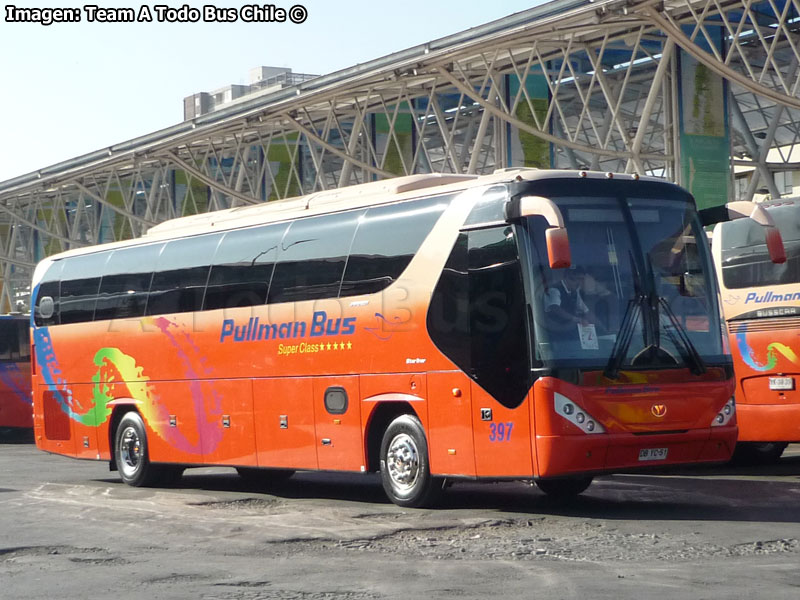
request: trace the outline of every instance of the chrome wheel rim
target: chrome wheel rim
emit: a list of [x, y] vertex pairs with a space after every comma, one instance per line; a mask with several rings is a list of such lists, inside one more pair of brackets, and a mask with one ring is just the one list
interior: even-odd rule
[[120, 459], [120, 466], [124, 475], [128, 477], [135, 475], [141, 463], [142, 457], [142, 447], [140, 438], [135, 428], [129, 426], [124, 429], [120, 438], [119, 451]]
[[399, 434], [393, 438], [387, 450], [386, 461], [389, 476], [394, 488], [400, 491], [407, 491], [413, 488], [419, 477], [420, 470], [419, 453], [414, 439], [406, 434]]

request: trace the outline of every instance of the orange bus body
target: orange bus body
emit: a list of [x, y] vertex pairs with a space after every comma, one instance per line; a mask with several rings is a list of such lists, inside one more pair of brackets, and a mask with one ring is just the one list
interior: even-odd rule
[[782, 443], [781, 452], [786, 443], [800, 441], [800, 279], [800, 200], [784, 199], [760, 204], [772, 217], [782, 235], [787, 257], [786, 262], [778, 264], [770, 262], [763, 238], [757, 232], [757, 226], [745, 221], [735, 221], [718, 224], [714, 230], [712, 246], [722, 293], [722, 305], [728, 328], [737, 382], [736, 395], [740, 442], [758, 444]]
[[30, 358], [29, 353], [29, 317], [22, 315], [2, 315], [0, 319], [0, 428], [32, 428], [33, 424], [32, 412]]
[[[502, 403], [488, 381], [456, 364], [458, 348], [445, 352], [432, 338], [432, 298], [443, 273], [459, 274], [447, 261], [460, 236], [467, 240], [470, 220], [489, 191], [507, 185], [533, 185], [548, 178], [573, 181], [586, 174], [521, 171], [477, 178], [405, 178], [330, 192], [298, 200], [184, 219], [156, 227], [146, 237], [93, 250], [123, 248], [236, 229], [243, 212], [253, 223], [399, 203], [410, 199], [451, 197], [398, 279], [378, 292], [328, 298], [100, 320], [65, 324], [38, 325], [33, 328], [35, 440], [41, 450], [87, 459], [115, 461], [117, 429], [126, 413], [136, 412], [144, 422], [149, 462], [182, 466], [221, 465], [275, 469], [374, 472], [387, 469], [382, 448], [387, 428], [405, 414], [420, 422], [426, 447], [412, 446], [415, 461], [427, 461], [432, 478], [558, 479], [670, 464], [726, 461], [733, 450], [738, 429], [730, 400], [734, 388], [728, 357], [695, 375], [684, 367], [628, 368], [609, 376], [602, 367], [570, 369], [568, 377], [555, 369], [532, 375], [517, 399]], [[34, 299], [39, 313], [50, 313], [42, 304], [42, 276], [56, 263], [92, 253], [91, 248], [48, 259], [36, 269]], [[486, 376], [495, 381], [515, 377], [514, 367], [499, 366]], [[391, 442], [395, 458], [405, 450], [402, 424]], [[487, 297], [487, 315], [502, 301]], [[411, 459], [398, 459], [399, 469], [418, 464]], [[635, 186], [646, 184], [628, 178], [615, 184]], [[603, 178], [590, 173], [593, 185], [603, 184]], [[501, 225], [509, 238], [515, 235], [510, 225]], [[524, 337], [525, 324], [513, 334]], [[93, 313], [99, 315], [102, 292]]]

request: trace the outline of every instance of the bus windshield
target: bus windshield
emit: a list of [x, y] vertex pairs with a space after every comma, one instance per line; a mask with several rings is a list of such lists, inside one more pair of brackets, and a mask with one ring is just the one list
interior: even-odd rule
[[722, 248], [722, 276], [725, 289], [736, 289], [776, 285], [800, 282], [800, 202], [789, 202], [779, 205], [766, 205], [782, 236], [787, 258], [786, 262], [778, 264], [771, 262], [764, 239], [763, 228], [751, 219], [741, 219], [725, 223], [720, 229]]
[[718, 364], [727, 361], [723, 349], [716, 286], [704, 231], [689, 197], [669, 194], [662, 198], [644, 194], [640, 197], [616, 195], [550, 197], [559, 207], [565, 219], [572, 253], [572, 266], [567, 269], [550, 269], [544, 239], [545, 221], [539, 217], [528, 217], [527, 222], [534, 329], [534, 355], [540, 364], [603, 370], [607, 377], [616, 379], [620, 370], [676, 368], [687, 369], [698, 375], [704, 372], [706, 364]]

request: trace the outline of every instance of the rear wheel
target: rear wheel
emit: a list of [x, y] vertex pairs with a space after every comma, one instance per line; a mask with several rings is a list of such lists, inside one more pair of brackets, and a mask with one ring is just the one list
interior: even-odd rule
[[383, 436], [380, 453], [380, 470], [383, 487], [390, 500], [399, 506], [408, 507], [417, 507], [428, 506], [434, 503], [440, 490], [439, 481], [431, 476], [430, 472], [427, 441], [420, 421], [413, 415], [402, 415], [390, 423]]
[[572, 498], [580, 494], [588, 488], [594, 479], [590, 476], [585, 477], [540, 479], [535, 482], [539, 489], [552, 498], [564, 499]]
[[777, 462], [788, 445], [786, 442], [739, 442], [736, 446], [732, 461], [739, 464], [751, 464], [762, 465], [771, 464]]
[[160, 483], [161, 470], [150, 463], [145, 426], [141, 416], [136, 412], [131, 411], [125, 414], [118, 425], [115, 437], [115, 460], [118, 471], [124, 483], [137, 487], [147, 487]]

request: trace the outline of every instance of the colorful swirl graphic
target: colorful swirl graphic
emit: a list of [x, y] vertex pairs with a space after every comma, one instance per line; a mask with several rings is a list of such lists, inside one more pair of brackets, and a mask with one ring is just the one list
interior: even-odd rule
[[86, 404], [76, 397], [65, 378], [54, 351], [48, 328], [34, 329], [36, 359], [48, 388], [53, 392], [60, 407], [72, 419], [86, 426], [97, 427], [108, 421], [113, 409], [108, 404], [119, 398], [130, 398], [135, 401], [145, 421], [158, 436], [175, 448], [193, 454], [213, 451], [222, 439], [223, 431], [221, 423], [221, 399], [211, 383], [202, 381], [212, 373], [200, 351], [191, 338], [180, 326], [165, 318], [146, 318], [144, 325], [156, 327], [167, 339], [182, 362], [192, 401], [196, 427], [196, 442], [190, 441], [180, 427], [171, 427], [169, 409], [156, 393], [154, 387], [134, 358], [113, 347], [100, 348], [95, 354], [93, 361], [97, 369], [92, 378], [93, 385], [91, 398]]
[[778, 362], [778, 355], [780, 354], [793, 363], [800, 364], [798, 357], [790, 347], [778, 342], [769, 343], [766, 348], [766, 362], [761, 362], [757, 360], [753, 348], [748, 344], [746, 327], [744, 327], [736, 333], [736, 341], [737, 347], [745, 363], [755, 371], [764, 372], [775, 368]]

